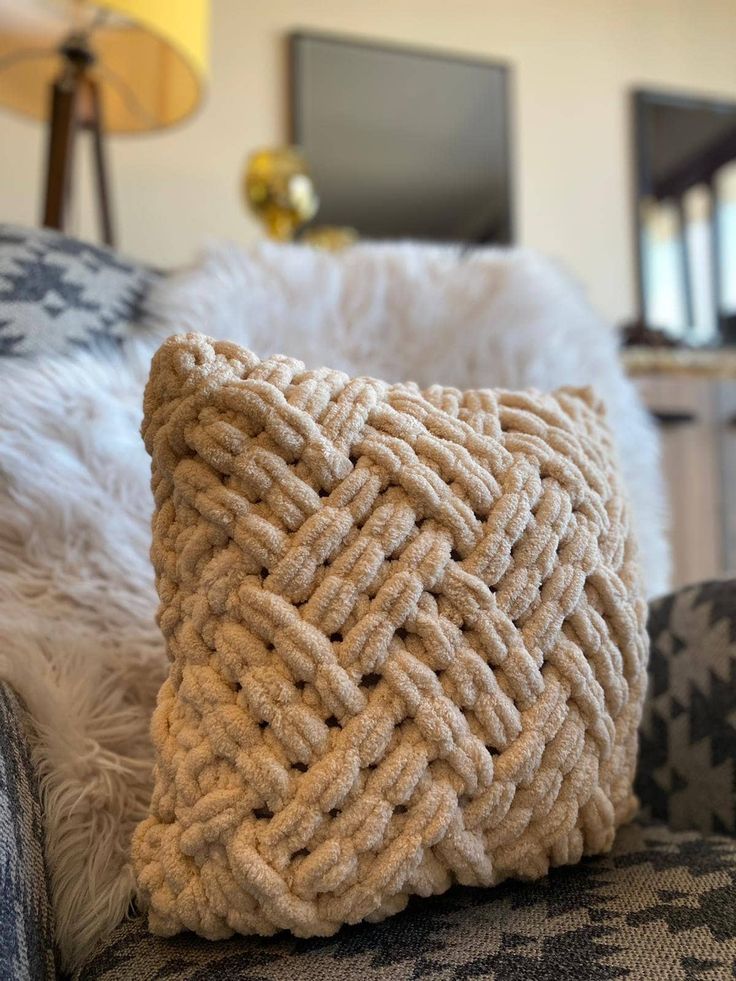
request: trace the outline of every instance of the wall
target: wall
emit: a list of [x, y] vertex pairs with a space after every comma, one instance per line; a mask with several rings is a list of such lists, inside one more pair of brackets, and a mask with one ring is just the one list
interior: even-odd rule
[[[521, 241], [561, 258], [586, 285], [596, 306], [610, 319], [620, 320], [634, 311], [627, 93], [632, 86], [666, 86], [736, 99], [736, 2], [730, 0], [298, 0], [213, 0], [212, 76], [208, 102], [195, 120], [170, 133], [113, 140], [112, 153], [120, 243], [127, 252], [165, 265], [188, 261], [208, 235], [246, 241], [259, 233], [239, 199], [239, 174], [249, 148], [285, 140], [285, 33], [294, 28], [314, 28], [501, 58], [515, 66], [517, 193], [517, 227]], [[0, 219], [21, 222], [37, 220], [44, 148], [41, 127], [5, 114], [0, 115]], [[95, 233], [88, 196], [81, 193], [76, 206], [76, 229], [85, 236]]]

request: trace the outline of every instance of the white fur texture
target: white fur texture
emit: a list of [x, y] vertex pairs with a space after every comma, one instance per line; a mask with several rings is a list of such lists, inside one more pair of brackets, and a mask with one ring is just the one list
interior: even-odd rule
[[148, 558], [150, 501], [149, 464], [138, 433], [147, 358], [113, 366], [82, 354], [76, 358], [32, 364], [4, 363], [0, 377], [3, 401], [0, 435], [0, 677], [10, 682], [25, 701], [36, 724], [35, 762], [39, 770], [46, 827], [46, 852], [61, 963], [69, 970], [81, 961], [102, 933], [123, 917], [134, 889], [126, 852], [133, 826], [144, 816], [150, 799], [151, 759], [148, 730], [151, 711], [166, 668], [164, 645], [154, 622], [156, 599]]
[[633, 506], [646, 586], [650, 597], [665, 592], [669, 586], [670, 562], [657, 434], [618, 358], [615, 332], [592, 311], [581, 289], [553, 263], [528, 249], [482, 249], [466, 252], [447, 246], [421, 246], [414, 243], [361, 244], [338, 253], [263, 243], [248, 249], [225, 245], [213, 248], [198, 268], [163, 282], [151, 301], [168, 333], [191, 330], [243, 343], [260, 355], [282, 351], [304, 360], [308, 367], [327, 365], [353, 374], [370, 374], [391, 382], [412, 380], [424, 387], [436, 383], [466, 388], [498, 387], [551, 389], [564, 385], [593, 385], [607, 404], [608, 418], [618, 443], [621, 466]]
[[149, 360], [162, 335], [190, 328], [236, 340], [263, 355], [277, 350], [303, 358], [310, 366], [324, 364], [395, 380], [411, 378], [423, 384], [552, 388], [562, 384], [594, 384], [607, 401], [635, 508], [649, 594], [664, 590], [668, 573], [655, 435], [617, 361], [613, 335], [591, 312], [580, 293], [552, 266], [528, 252], [484, 250], [461, 256], [455, 249], [409, 245], [362, 245], [338, 255], [265, 243], [246, 251], [231, 247], [214, 248], [198, 267], [163, 283], [153, 301], [161, 325], [145, 338], [129, 342], [118, 359], [101, 360], [89, 354], [30, 363], [6, 360], [0, 367], [3, 406], [0, 427], [0, 673], [25, 699], [39, 731], [34, 753], [42, 781], [47, 853], [61, 962], [70, 971], [84, 959], [98, 938], [123, 918], [135, 890], [127, 854], [131, 829], [146, 811], [151, 781], [150, 712], [167, 667], [163, 644], [153, 620], [156, 602], [148, 556], [150, 512], [149, 467], [138, 432], [143, 388]]

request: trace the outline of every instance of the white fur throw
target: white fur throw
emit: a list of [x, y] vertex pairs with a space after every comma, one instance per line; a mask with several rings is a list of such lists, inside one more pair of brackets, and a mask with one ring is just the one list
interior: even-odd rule
[[232, 339], [266, 355], [280, 348], [314, 366], [325, 363], [356, 373], [464, 387], [594, 385], [607, 403], [634, 509], [648, 593], [663, 591], [668, 575], [655, 435], [617, 361], [613, 335], [591, 312], [577, 290], [549, 264], [528, 252], [484, 250], [460, 256], [456, 249], [405, 245], [362, 245], [338, 255], [262, 244], [249, 250], [216, 248], [197, 268], [165, 282], [153, 300], [162, 325], [147, 338], [126, 344], [118, 359], [102, 361], [89, 354], [24, 363], [7, 359], [0, 366], [3, 404], [0, 432], [0, 673], [24, 698], [38, 726], [36, 760], [40, 768], [46, 817], [47, 850], [61, 959], [68, 969], [81, 962], [97, 938], [123, 917], [134, 891], [127, 851], [132, 827], [144, 816], [150, 796], [151, 750], [148, 729], [151, 707], [166, 670], [163, 642], [153, 621], [156, 599], [148, 557], [151, 509], [148, 462], [138, 431], [148, 361], [163, 335], [189, 328]]
[[0, 674], [24, 699], [39, 731], [35, 749], [45, 815], [46, 853], [61, 963], [69, 970], [81, 961], [101, 934], [123, 918], [134, 889], [126, 851], [133, 826], [145, 814], [150, 797], [150, 743], [148, 729], [156, 692], [165, 674], [165, 650], [154, 620], [156, 597], [148, 559], [151, 505], [148, 462], [139, 434], [142, 392], [148, 365], [146, 355], [112, 365], [84, 353], [73, 359], [30, 363], [4, 361], [1, 370], [3, 404], [0, 437]]
[[607, 416], [618, 446], [624, 479], [633, 505], [636, 536], [640, 544], [645, 585], [649, 596], [663, 594], [669, 586], [670, 562], [657, 434], [618, 358], [615, 332], [594, 313], [580, 288], [552, 262], [529, 250], [488, 248], [465, 252], [456, 247], [419, 245], [412, 243], [361, 244], [337, 253], [263, 243], [249, 249], [223, 245], [214, 249], [198, 268], [163, 282], [151, 303], [170, 333], [190, 330], [241, 343], [262, 356], [283, 351], [315, 368], [325, 363], [353, 375], [368, 374], [393, 383], [410, 379], [425, 387], [437, 383], [463, 389], [488, 387], [553, 389], [565, 385], [593, 385], [606, 404]]

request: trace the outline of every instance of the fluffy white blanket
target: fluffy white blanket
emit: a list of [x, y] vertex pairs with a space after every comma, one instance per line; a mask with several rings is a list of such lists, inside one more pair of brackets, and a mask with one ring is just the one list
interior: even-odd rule
[[463, 255], [455, 249], [406, 245], [362, 245], [338, 255], [262, 244], [248, 251], [216, 247], [197, 267], [164, 282], [152, 301], [161, 326], [127, 343], [118, 357], [76, 356], [0, 366], [3, 406], [0, 433], [0, 673], [24, 698], [39, 730], [34, 752], [42, 780], [48, 860], [61, 960], [68, 970], [80, 964], [98, 938], [123, 918], [135, 890], [127, 855], [130, 832], [146, 810], [152, 772], [147, 720], [166, 667], [165, 651], [153, 619], [156, 603], [148, 556], [150, 496], [147, 460], [138, 433], [142, 394], [149, 358], [163, 335], [186, 328], [231, 338], [263, 354], [278, 350], [303, 358], [311, 367], [324, 363], [358, 373], [466, 386], [550, 387], [594, 383], [607, 402], [637, 520], [649, 594], [665, 589], [668, 572], [655, 434], [619, 367], [612, 334], [591, 312], [579, 291], [549, 264], [529, 253], [485, 250]]
[[665, 531], [664, 495], [656, 433], [630, 381], [623, 374], [613, 330], [593, 312], [582, 290], [552, 262], [529, 250], [486, 248], [462, 253], [457, 247], [421, 246], [414, 243], [362, 244], [336, 254], [313, 249], [280, 246], [266, 242], [248, 250], [230, 246], [214, 247], [197, 268], [167, 281], [152, 302], [168, 332], [194, 330], [243, 343], [259, 354], [287, 352], [314, 368], [324, 364], [355, 374], [369, 374], [391, 381], [413, 380], [423, 386], [439, 383], [465, 388], [497, 387], [550, 389], [564, 385], [594, 385], [607, 404], [609, 421], [619, 444], [621, 466], [633, 506], [648, 595], [665, 593], [670, 580], [669, 548]]

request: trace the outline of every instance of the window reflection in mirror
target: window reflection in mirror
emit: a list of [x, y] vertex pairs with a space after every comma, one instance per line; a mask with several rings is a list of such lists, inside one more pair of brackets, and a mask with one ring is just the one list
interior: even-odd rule
[[649, 327], [662, 330], [678, 340], [697, 345], [736, 341], [736, 104], [702, 100], [660, 93], [638, 92], [634, 99], [637, 178], [637, 229], [639, 265], [639, 291], [642, 321]]

